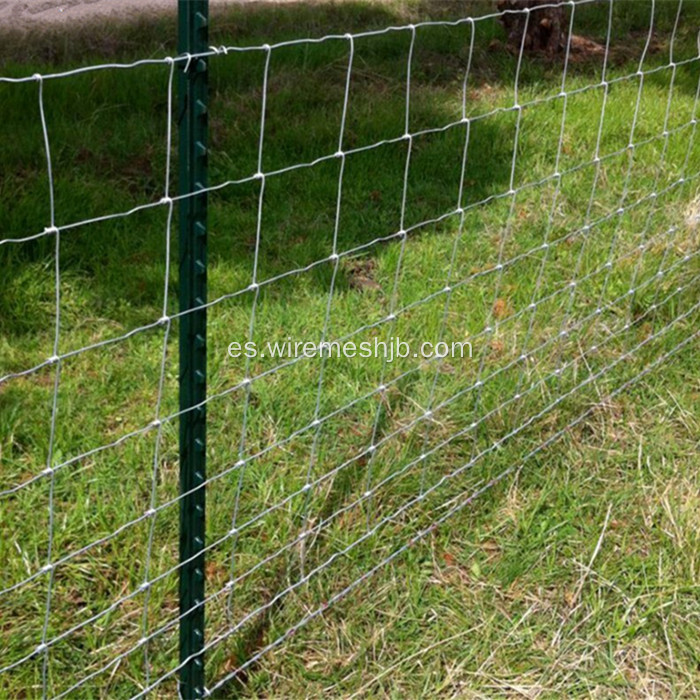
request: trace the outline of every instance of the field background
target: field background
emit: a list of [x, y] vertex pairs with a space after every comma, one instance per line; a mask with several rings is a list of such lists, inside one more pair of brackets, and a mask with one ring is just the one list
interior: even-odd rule
[[[495, 21], [478, 21], [467, 93], [467, 117], [492, 113], [471, 126], [460, 217], [457, 213], [465, 125], [415, 137], [406, 193], [405, 246], [398, 238], [407, 143], [393, 142], [347, 157], [336, 249], [358, 251], [331, 264], [339, 168], [337, 158], [268, 178], [257, 254], [260, 295], [245, 291], [252, 279], [260, 189], [256, 180], [211, 194], [210, 299], [209, 334], [209, 435], [208, 542], [214, 543], [207, 568], [209, 639], [250, 615], [242, 628], [213, 648], [206, 661], [210, 684], [245, 664], [245, 670], [220, 690], [221, 697], [419, 697], [691, 697], [700, 693], [700, 505], [697, 463], [700, 393], [695, 342], [613, 399], [605, 398], [696, 330], [699, 149], [695, 133], [698, 62], [678, 66], [664, 138], [670, 68], [645, 77], [632, 162], [626, 149], [639, 83], [634, 75], [648, 34], [650, 3], [615, 1], [607, 80], [632, 76], [611, 85], [601, 137], [601, 167], [593, 196], [595, 146], [603, 98], [600, 86], [569, 97], [559, 168], [564, 175], [555, 205], [555, 170], [562, 112], [561, 87], [563, 59], [524, 58], [520, 80], [522, 115], [515, 162], [515, 201], [508, 197], [517, 113], [496, 108], [512, 106], [516, 58], [504, 50], [502, 30]], [[70, 633], [49, 648], [46, 693], [57, 696], [104, 667], [72, 697], [132, 697], [177, 664], [177, 501], [178, 476], [176, 419], [145, 431], [152, 420], [177, 411], [177, 322], [126, 335], [177, 309], [177, 264], [166, 273], [167, 205], [100, 223], [70, 228], [72, 223], [158, 201], [165, 188], [168, 66], [159, 65], [44, 81], [44, 101], [51, 144], [60, 245], [60, 353], [77, 352], [61, 362], [53, 448], [49, 454], [55, 364], [0, 383], [0, 589], [0, 627], [1, 667], [27, 657], [42, 640]], [[340, 40], [272, 51], [262, 169], [268, 173], [336, 152], [347, 70], [348, 43]], [[212, 45], [250, 45], [488, 12], [491, 3], [347, 2], [332, 4], [245, 5], [220, 10], [212, 22]], [[61, 26], [1, 31], [0, 74], [19, 77], [98, 63], [175, 55], [173, 16], [148, 16], [125, 23], [96, 21], [90, 32]], [[54, 239], [0, 245], [0, 377], [41, 366], [52, 353], [55, 322]], [[1, 85], [0, 240], [33, 235], [48, 225], [49, 197], [36, 83]], [[254, 311], [254, 340], [321, 337], [327, 310], [330, 339], [356, 332], [356, 342], [393, 335], [409, 341], [472, 340], [475, 358], [437, 363], [328, 360], [317, 409], [320, 363], [309, 360], [278, 369], [270, 357], [246, 365], [225, 356], [230, 341], [247, 339]], [[249, 177], [257, 168], [264, 52], [212, 58], [211, 184]], [[408, 31], [356, 40], [344, 143], [346, 150], [403, 135]], [[466, 25], [418, 29], [412, 64], [410, 132], [458, 123], [472, 30]], [[581, 415], [584, 419], [269, 653], [258, 653], [474, 491], [510, 468]], [[43, 653], [0, 675], [0, 696], [41, 696]], [[642, 69], [667, 66], [676, 2], [656, 2], [655, 30]], [[686, 1], [673, 52], [677, 63], [698, 55], [699, 2]], [[600, 82], [602, 56], [592, 49], [571, 57], [566, 92]], [[577, 7], [574, 33], [604, 44], [608, 5]], [[394, 518], [387, 517], [482, 452], [485, 456]], [[57, 565], [46, 614], [48, 540]], [[239, 492], [238, 523], [251, 522], [236, 538], [227, 537]], [[152, 694], [172, 698], [176, 686], [171, 675]], [[308, 494], [300, 490], [310, 476], [332, 474]], [[416, 464], [416, 459], [469, 426], [479, 423]], [[293, 543], [302, 528], [320, 526], [302, 546]], [[553, 342], [568, 317], [574, 325], [565, 342]], [[551, 403], [588, 379], [597, 377], [548, 410]], [[53, 480], [39, 476], [48, 463], [58, 467]], [[509, 267], [495, 275], [501, 246]], [[428, 406], [440, 406], [430, 421], [418, 420]], [[230, 597], [224, 587], [232, 575], [241, 578]], [[300, 586], [301, 576], [319, 565], [324, 569]], [[306, 429], [315, 416], [329, 416], [317, 430]], [[514, 363], [525, 347], [533, 355], [529, 363]], [[399, 309], [395, 325], [375, 324]], [[170, 624], [146, 646], [137, 641]], [[590, 235], [580, 235], [590, 204]], [[246, 374], [261, 378], [235, 391]], [[482, 391], [464, 390], [486, 376]], [[446, 305], [447, 275], [455, 286]], [[162, 575], [146, 592], [138, 586]]]

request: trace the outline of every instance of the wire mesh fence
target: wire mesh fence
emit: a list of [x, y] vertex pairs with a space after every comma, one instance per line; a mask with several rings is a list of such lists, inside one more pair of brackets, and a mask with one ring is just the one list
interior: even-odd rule
[[[456, 514], [513, 477], [598, 409], [698, 340], [697, 196], [700, 154], [696, 144], [699, 46], [683, 20], [691, 3], [625, 3], [576, 0], [564, 4], [568, 29], [561, 53], [545, 59], [525, 50], [526, 30], [544, 8], [514, 9], [269, 43], [229, 44], [175, 55], [0, 78], [7, 121], [15, 127], [7, 163], [27, 162], [26, 170], [3, 182], [4, 345], [0, 397], [4, 412], [0, 496], [3, 524], [1, 689], [42, 697], [176, 695], [179, 674], [206, 659], [186, 694], [209, 696], [239, 688], [270, 651], [295, 645], [294, 636]], [[209, 182], [175, 174], [176, 125], [198, 108], [210, 118]], [[173, 233], [203, 198], [209, 199], [209, 262]], [[207, 426], [207, 439], [189, 443], [208, 467], [183, 481], [178, 428], [195, 416]], [[494, 44], [504, 13], [523, 16], [524, 36], [513, 54]], [[206, 312], [207, 358], [197, 368], [177, 365], [197, 342], [190, 323]], [[194, 611], [207, 610], [204, 631], [184, 650], [177, 636]], [[186, 305], [177, 305], [176, 285], [208, 268], [209, 296], [188, 286]], [[209, 73], [212, 104], [186, 100], [188, 79]], [[183, 503], [203, 507], [206, 492], [205, 537], [180, 519]], [[207, 154], [207, 143], [183, 128], [178, 144], [198, 159]], [[198, 392], [178, 404], [178, 390], [189, 370]], [[185, 571], [201, 579], [203, 598], [184, 585]], [[630, 34], [628, 13], [639, 14], [642, 29]], [[601, 41], [580, 41], [579, 33], [595, 33]]]

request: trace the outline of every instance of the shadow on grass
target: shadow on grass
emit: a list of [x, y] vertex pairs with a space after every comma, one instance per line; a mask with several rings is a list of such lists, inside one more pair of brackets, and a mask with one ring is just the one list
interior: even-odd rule
[[[327, 258], [333, 251], [340, 159], [330, 158], [338, 149], [350, 44], [342, 39], [275, 49], [270, 62], [262, 171], [291, 170], [267, 179], [261, 219], [258, 282]], [[159, 200], [166, 188], [168, 67], [150, 66], [124, 71], [109, 70], [45, 82], [44, 97], [52, 154], [58, 227], [120, 212]], [[131, 216], [64, 231], [61, 241], [61, 271], [69, 308], [65, 318], [95, 315], [129, 329], [156, 319], [163, 295], [167, 212], [163, 206]], [[409, 130], [413, 133], [454, 124], [449, 130], [415, 137], [407, 182], [404, 228], [444, 214], [456, 208], [466, 127], [461, 124], [462, 88], [473, 31], [468, 23], [455, 27], [426, 27], [417, 32], [412, 63]], [[335, 5], [245, 5], [223, 13], [212, 23], [212, 43], [250, 45], [290, 38], [389, 26], [427, 18], [450, 19], [489, 12], [490, 3], [423, 3], [406, 5], [347, 3]], [[62, 28], [35, 35], [9, 34], [0, 53], [3, 74], [24, 75], [109, 60], [124, 61], [174, 52], [174, 17], [154, 17], [123, 26], [103, 25], [73, 37]], [[49, 194], [36, 83], [0, 86], [8, 142], [0, 182], [0, 227], [3, 237], [18, 238], [39, 233], [50, 223]], [[212, 58], [211, 149], [210, 185], [250, 177], [257, 169], [265, 54], [257, 51]], [[354, 149], [400, 138], [404, 131], [409, 30], [356, 39], [342, 149]], [[346, 157], [336, 251], [351, 250], [400, 231], [407, 142], [395, 141]], [[221, 274], [212, 274], [211, 298], [244, 289], [252, 279], [260, 189], [258, 181], [223, 188], [211, 196], [210, 262]], [[2, 267], [14, 272], [1, 278], [2, 330], [8, 334], [45, 332], [53, 323], [52, 236], [37, 241], [1, 246]], [[508, 189], [515, 121], [512, 111], [473, 123], [462, 205], [466, 206]], [[512, 104], [516, 59], [493, 42], [503, 34], [496, 20], [477, 22], [466, 110], [471, 116]], [[623, 74], [639, 60], [650, 12], [640, 3], [623, 3], [615, 10], [613, 68]], [[520, 89], [543, 85], [558, 89], [564, 59], [549, 61], [536, 57], [523, 62]], [[675, 16], [669, 3], [661, 5], [655, 18], [656, 33], [648, 63], [662, 65], [668, 60], [667, 31]], [[575, 30], [603, 41], [607, 10], [599, 6], [577, 8]], [[601, 57], [570, 65], [570, 75], [600, 79]], [[693, 38], [682, 23], [675, 59], [692, 50]], [[328, 287], [332, 270], [326, 264], [311, 272], [321, 286]], [[295, 281], [292, 277], [265, 292], [286, 295]], [[693, 78], [679, 70], [678, 88], [695, 90]], [[173, 311], [177, 265], [172, 265], [169, 289]], [[177, 260], [176, 221], [171, 231], [171, 260]], [[383, 246], [368, 247], [363, 254], [382, 255]], [[36, 315], [23, 313], [29, 302], [40, 307]], [[328, 159], [310, 168], [290, 169], [322, 158]], [[174, 173], [170, 175], [170, 193], [177, 191]]]

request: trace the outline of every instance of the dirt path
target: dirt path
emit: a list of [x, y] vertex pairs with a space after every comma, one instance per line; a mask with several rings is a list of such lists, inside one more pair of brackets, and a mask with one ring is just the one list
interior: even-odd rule
[[[45, 24], [55, 22], [66, 22], [77, 23], [88, 18], [114, 15], [123, 17], [150, 10], [176, 10], [178, 0], [0, 0], [0, 25], [20, 24], [25, 25]], [[246, 0], [210, 0], [211, 6], [244, 1]]]

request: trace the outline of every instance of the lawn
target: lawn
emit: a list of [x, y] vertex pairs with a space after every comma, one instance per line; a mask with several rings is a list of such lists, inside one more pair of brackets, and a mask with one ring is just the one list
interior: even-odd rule
[[[220, 10], [211, 21], [211, 45], [257, 49], [219, 52], [211, 58], [210, 178], [207, 496], [207, 680], [216, 697], [580, 697], [690, 697], [700, 693], [700, 478], [697, 467], [700, 391], [697, 361], [700, 148], [697, 143], [700, 1], [685, 0], [675, 32], [677, 2], [657, 2], [650, 36], [651, 3], [615, 1], [604, 75], [604, 50], [573, 50], [564, 75], [564, 57], [514, 56], [505, 50], [503, 30], [494, 19], [406, 28], [348, 39], [344, 33], [485, 14], [491, 2], [388, 2], [250, 5]], [[37, 81], [0, 84], [0, 266], [0, 649], [0, 697], [175, 697], [178, 656], [178, 401], [177, 210], [165, 196], [176, 192], [177, 130], [168, 139], [170, 65], [157, 63], [42, 80], [43, 109], [51, 148], [56, 235], [48, 230], [52, 211]], [[155, 16], [127, 24], [97, 24], [88, 32], [54, 28], [30, 33], [2, 30], [0, 76], [19, 77], [175, 54], [175, 18]], [[393, 336], [409, 342], [470, 341], [473, 358], [432, 360], [230, 358], [230, 342], [333, 339], [372, 342]], [[606, 45], [609, 4], [588, 2], [575, 8], [573, 33]], [[260, 45], [331, 34], [338, 38], [274, 47], [269, 54]]]

